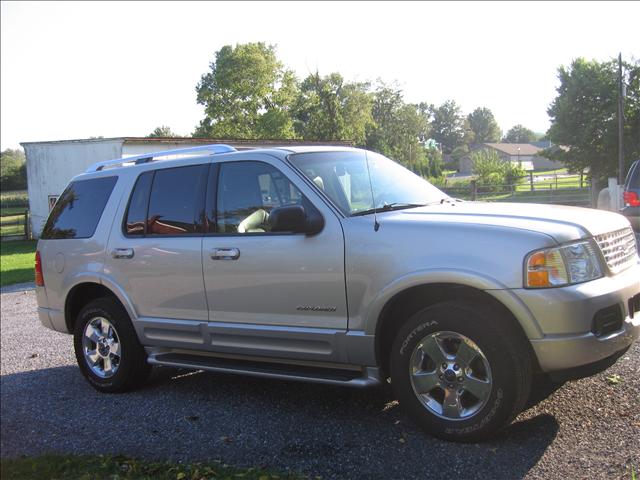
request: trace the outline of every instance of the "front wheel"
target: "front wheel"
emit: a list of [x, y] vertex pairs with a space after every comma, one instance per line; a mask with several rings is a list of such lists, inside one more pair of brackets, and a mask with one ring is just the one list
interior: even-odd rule
[[510, 423], [521, 410], [529, 394], [531, 379], [531, 363], [522, 339], [510, 321], [494, 310], [481, 305], [458, 302], [447, 302], [426, 308], [413, 315], [399, 331], [392, 346], [390, 368], [392, 384], [401, 404], [415, 422], [437, 437], [455, 441], [475, 441], [489, 436]]

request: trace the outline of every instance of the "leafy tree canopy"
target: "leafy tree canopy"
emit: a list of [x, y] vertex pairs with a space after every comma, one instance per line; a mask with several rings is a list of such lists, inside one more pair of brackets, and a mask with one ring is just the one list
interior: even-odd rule
[[538, 138], [536, 134], [531, 130], [527, 128], [522, 125], [518, 124], [513, 127], [508, 131], [503, 139], [503, 142], [508, 143], [527, 143], [536, 141]]
[[[552, 124], [548, 132], [550, 140], [557, 144], [569, 147], [550, 152], [549, 157], [562, 161], [574, 170], [582, 170], [588, 167], [596, 178], [615, 176], [618, 169], [618, 113], [617, 60], [603, 62], [589, 61], [579, 57], [567, 67], [561, 66], [558, 70], [560, 85], [557, 89], [557, 96], [547, 110]], [[623, 63], [624, 81], [626, 85], [624, 141], [624, 152], [628, 169], [631, 162], [640, 156], [640, 61]]]
[[205, 117], [196, 129], [194, 136], [209, 136], [223, 138], [291, 138], [295, 137], [291, 108], [296, 97], [297, 81], [292, 72], [284, 68], [282, 63], [277, 59], [275, 46], [260, 42], [225, 46], [217, 52], [208, 72], [204, 74], [196, 88], [198, 103], [205, 106]]
[[485, 107], [479, 107], [469, 114], [467, 118], [470, 128], [474, 135], [474, 141], [477, 143], [492, 143], [499, 142], [502, 135], [502, 132], [497, 123], [491, 110]]
[[316, 72], [305, 79], [300, 86], [300, 94], [297, 100], [294, 110], [295, 131], [297, 136], [311, 140], [324, 140], [328, 141], [347, 140], [357, 145], [364, 145], [367, 130], [373, 123], [371, 112], [372, 100], [371, 96], [368, 92], [369, 84], [345, 82], [341, 74], [335, 73], [322, 77]]
[[427, 103], [415, 104], [404, 103], [403, 94], [399, 87], [379, 81], [373, 95], [373, 101], [372, 112], [374, 125], [368, 130], [366, 147], [379, 152], [403, 164], [415, 172], [423, 176], [438, 177], [442, 174], [443, 165], [441, 152], [436, 148], [429, 148], [425, 147], [430, 134], [430, 126], [429, 121], [430, 107]]
[[454, 100], [448, 100], [438, 107], [432, 109], [431, 135], [438, 143], [442, 145], [442, 148], [445, 153], [451, 153], [456, 147], [461, 145], [466, 141], [472, 141], [468, 124], [465, 122], [465, 118], [462, 114], [461, 109]]

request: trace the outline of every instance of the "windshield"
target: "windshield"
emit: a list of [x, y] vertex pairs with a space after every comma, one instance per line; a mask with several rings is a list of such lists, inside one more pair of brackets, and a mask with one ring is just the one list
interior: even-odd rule
[[[291, 155], [289, 159], [295, 165], [329, 197], [344, 214], [350, 216], [372, 213], [374, 208], [381, 210], [408, 208], [441, 201], [449, 197], [425, 180], [393, 161], [379, 154], [368, 151], [357, 150], [355, 151], [336, 151], [303, 153]], [[368, 169], [370, 173], [371, 181], [369, 179]]]

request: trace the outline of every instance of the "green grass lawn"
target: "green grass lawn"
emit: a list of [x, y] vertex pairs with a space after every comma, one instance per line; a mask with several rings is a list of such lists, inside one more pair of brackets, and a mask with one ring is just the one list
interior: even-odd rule
[[47, 455], [43, 456], [1, 460], [1, 477], [8, 480], [69, 479], [145, 479], [172, 480], [199, 480], [203, 479], [254, 480], [299, 479], [309, 478], [288, 473], [278, 474], [252, 468], [246, 469], [239, 469], [217, 462], [206, 464], [181, 464], [161, 462], [146, 462], [122, 456], [82, 456], [60, 455]]
[[568, 170], [567, 168], [561, 168], [559, 169], [539, 170], [534, 171], [533, 174], [535, 176], [541, 175], [566, 174]]
[[34, 257], [36, 245], [36, 241], [10, 241], [0, 243], [0, 286], [26, 282], [34, 281]]
[[559, 189], [549, 190], [535, 190], [533, 193], [528, 190], [516, 190], [515, 194], [510, 192], [506, 193], [499, 192], [491, 193], [490, 192], [479, 194], [477, 200], [486, 201], [526, 203], [543, 203], [576, 205], [589, 206], [591, 202], [591, 195], [588, 189], [569, 188]]

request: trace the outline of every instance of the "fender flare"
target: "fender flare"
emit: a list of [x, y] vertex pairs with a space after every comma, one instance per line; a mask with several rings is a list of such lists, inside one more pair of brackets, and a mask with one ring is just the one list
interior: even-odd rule
[[66, 289], [64, 296], [65, 300], [64, 309], [65, 309], [64, 313], [66, 317], [67, 303], [69, 296], [73, 289], [84, 283], [92, 283], [101, 285], [111, 291], [125, 309], [132, 320], [135, 321], [138, 317], [136, 310], [129, 298], [121, 287], [107, 276], [100, 273], [84, 273], [73, 276]]
[[364, 326], [366, 335], [375, 335], [377, 331], [377, 326], [384, 308], [393, 298], [409, 288], [433, 284], [452, 284], [474, 288], [492, 296], [513, 314], [527, 337], [531, 339], [543, 338], [543, 333], [535, 318], [529, 309], [511, 289], [493, 278], [481, 273], [469, 270], [459, 269], [441, 269], [435, 268], [415, 271], [395, 279], [384, 287], [366, 309]]

